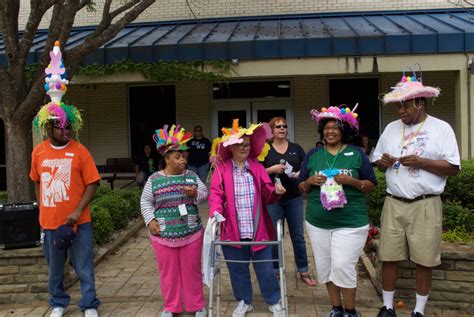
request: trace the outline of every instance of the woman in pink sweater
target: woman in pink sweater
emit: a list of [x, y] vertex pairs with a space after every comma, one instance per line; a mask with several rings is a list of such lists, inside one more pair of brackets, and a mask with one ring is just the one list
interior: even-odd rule
[[[252, 125], [247, 129], [238, 127], [238, 120], [234, 120], [233, 128], [223, 130], [225, 134], [214, 147], [214, 172], [211, 179], [211, 183], [209, 200], [210, 216], [221, 222], [221, 239], [229, 241], [270, 241], [275, 239], [275, 233], [266, 205], [277, 201], [281, 195], [285, 193], [285, 189], [279, 184], [274, 186], [264, 168], [257, 159], [263, 159], [268, 152], [268, 146], [265, 142], [269, 132], [262, 124]], [[262, 295], [274, 316], [282, 316], [282, 308], [280, 302], [280, 288], [273, 269], [271, 247], [263, 245], [243, 246], [222, 246], [225, 260], [251, 261], [270, 260], [266, 262], [254, 262], [254, 267]], [[252, 288], [249, 267], [249, 263], [227, 263], [234, 295], [238, 302], [232, 316], [236, 317], [243, 316], [253, 310], [252, 303]]]

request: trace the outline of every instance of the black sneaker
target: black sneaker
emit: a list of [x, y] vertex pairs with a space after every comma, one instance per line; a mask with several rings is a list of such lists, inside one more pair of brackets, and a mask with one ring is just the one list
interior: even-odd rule
[[421, 313], [419, 312], [412, 312], [411, 315], [411, 317], [423, 317], [425, 316]]
[[395, 317], [397, 316], [395, 310], [393, 309], [387, 309], [386, 305], [385, 307], [384, 305], [380, 310], [377, 316], [378, 317]]

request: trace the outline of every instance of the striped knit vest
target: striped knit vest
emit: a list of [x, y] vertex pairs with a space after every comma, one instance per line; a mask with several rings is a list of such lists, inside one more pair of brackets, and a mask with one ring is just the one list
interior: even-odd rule
[[[197, 177], [191, 174], [185, 175], [175, 175], [167, 177], [157, 173], [151, 176], [152, 186], [152, 190], [155, 201], [155, 217], [160, 227], [160, 237], [167, 239], [177, 239], [185, 237], [197, 231], [201, 228], [201, 220], [199, 216], [197, 207], [194, 203], [194, 198], [186, 196], [183, 190], [187, 180], [192, 180], [193, 184], [197, 184]], [[181, 217], [178, 205], [185, 204], [188, 214]]]

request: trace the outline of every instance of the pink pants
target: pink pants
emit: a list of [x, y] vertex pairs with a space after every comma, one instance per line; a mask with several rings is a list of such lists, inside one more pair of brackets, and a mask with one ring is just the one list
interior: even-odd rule
[[164, 310], [174, 313], [179, 313], [183, 311], [182, 303], [184, 302], [184, 310], [188, 312], [193, 312], [198, 311], [206, 307], [203, 289], [201, 265], [201, 256], [203, 239], [202, 238], [184, 246], [175, 248], [162, 245], [152, 240], [151, 243], [154, 250], [157, 261], [160, 278], [160, 287], [164, 302]]

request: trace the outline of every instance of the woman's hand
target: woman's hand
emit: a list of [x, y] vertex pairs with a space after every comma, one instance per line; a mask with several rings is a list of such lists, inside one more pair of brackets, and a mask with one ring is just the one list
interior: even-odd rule
[[191, 197], [195, 198], [197, 195], [197, 187], [195, 186], [185, 186], [183, 190], [185, 195], [189, 197]]
[[353, 183], [353, 179], [351, 176], [344, 174], [339, 174], [334, 176], [334, 179], [338, 184], [343, 185], [352, 185]]
[[286, 190], [281, 184], [277, 183], [275, 185], [275, 193], [279, 195], [282, 195], [286, 193]]
[[285, 165], [283, 164], [276, 164], [271, 166], [266, 169], [268, 174], [280, 174], [284, 173], [285, 167]]
[[314, 175], [308, 178], [308, 179], [305, 181], [311, 185], [320, 186], [326, 182], [327, 178], [325, 175], [317, 174], [319, 175]]
[[152, 235], [156, 236], [159, 236], [160, 230], [158, 222], [154, 219], [148, 224], [148, 227], [149, 231]]

